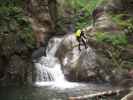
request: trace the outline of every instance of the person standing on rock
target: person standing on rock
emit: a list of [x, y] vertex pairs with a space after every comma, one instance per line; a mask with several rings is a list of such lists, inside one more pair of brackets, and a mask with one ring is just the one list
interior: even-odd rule
[[79, 43], [79, 47], [78, 45], [79, 51], [81, 51], [81, 48], [80, 47], [82, 43], [83, 43], [83, 44], [87, 50], [86, 39], [88, 38], [86, 37], [84, 32], [82, 30], [78, 29], [75, 33], [76, 38]]

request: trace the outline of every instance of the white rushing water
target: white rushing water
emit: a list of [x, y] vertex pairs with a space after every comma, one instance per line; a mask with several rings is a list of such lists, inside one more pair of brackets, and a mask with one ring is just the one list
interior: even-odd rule
[[54, 39], [50, 40], [46, 51], [47, 56], [46, 57], [42, 56], [37, 63], [34, 63], [35, 67], [36, 73], [35, 85], [38, 86], [49, 86], [63, 88], [71, 88], [77, 86], [77, 84], [75, 83], [68, 82], [65, 78], [61, 69], [61, 65], [58, 59], [58, 58], [55, 57], [56, 50], [57, 50], [61, 41], [61, 38], [52, 38]]

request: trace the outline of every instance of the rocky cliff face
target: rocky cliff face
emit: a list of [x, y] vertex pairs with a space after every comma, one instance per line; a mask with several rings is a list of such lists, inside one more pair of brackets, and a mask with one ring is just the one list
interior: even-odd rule
[[110, 0], [106, 6], [108, 10], [113, 10], [115, 12], [126, 11], [130, 13], [131, 15], [133, 12], [132, 10], [133, 6], [133, 0]]
[[[3, 32], [0, 31], [0, 81], [2, 85], [12, 84], [21, 83], [27, 83], [27, 82], [31, 83], [32, 81], [32, 61], [31, 57], [33, 50], [34, 47], [28, 47], [29, 43], [24, 41], [23, 36], [25, 39], [26, 37], [29, 42], [34, 42], [29, 39], [31, 38], [35, 38], [34, 35], [27, 34], [30, 32], [26, 33], [21, 32], [21, 30], [24, 30], [22, 24], [23, 26], [23, 19], [22, 22], [18, 23], [21, 25], [15, 26], [17, 24], [14, 24], [14, 25], [16, 29], [15, 31]], [[48, 34], [54, 31], [54, 24], [56, 16], [56, 0], [27, 0], [23, 1], [25, 4], [25, 8], [23, 9], [26, 14], [26, 17], [24, 17], [26, 21], [30, 22], [33, 30], [33, 33], [38, 35], [38, 31], [45, 35], [43, 41], [48, 38], [46, 37], [52, 34]], [[26, 29], [25, 31], [27, 31]], [[41, 39], [40, 37], [39, 39]]]
[[38, 47], [41, 45], [37, 42], [42, 42], [43, 44], [47, 44], [46, 41], [47, 43], [48, 39], [50, 36], [55, 34], [55, 25], [57, 17], [56, 4], [56, 0], [38, 0], [40, 1], [34, 0], [26, 0], [27, 4], [26, 5], [27, 16], [29, 17], [29, 20], [31, 24], [33, 31], [34, 32], [37, 44], [37, 48]]
[[1, 61], [0, 66], [0, 80], [3, 85], [6, 84], [11, 83], [9, 82], [14, 83], [23, 83], [27, 82], [29, 76], [30, 77], [30, 81], [29, 79], [30, 83], [32, 78], [31, 76], [31, 73], [29, 73], [33, 70], [31, 70], [32, 66], [31, 59], [30, 61], [31, 56], [29, 55], [31, 55], [31, 51], [30, 50], [23, 41], [19, 40], [19, 37], [17, 37], [16, 33], [8, 33], [7, 36], [6, 36], [2, 39], [1, 46], [0, 51], [1, 49], [0, 57]]
[[[27, 12], [27, 15], [34, 20], [34, 25], [39, 29], [41, 25], [42, 29], [43, 27], [45, 31], [43, 32], [47, 34], [49, 32], [53, 32], [55, 27], [56, 17], [57, 17], [56, 6], [56, 0], [51, 1], [53, 0], [28, 0], [25, 2], [27, 2], [26, 6], [27, 10], [26, 8]], [[34, 27], [33, 28], [34, 30]]]
[[[98, 6], [94, 12], [93, 16], [95, 20], [94, 27], [93, 25], [85, 29], [86, 32], [88, 36], [88, 44], [90, 47], [86, 50], [83, 49], [80, 53], [78, 50], [78, 44], [74, 36], [72, 35], [65, 36], [62, 42], [61, 43], [56, 55], [60, 60], [63, 68], [62, 68], [66, 77], [70, 80], [73, 81], [77, 80], [78, 81], [101, 80], [114, 83], [119, 83], [120, 80], [122, 85], [123, 84], [132, 83], [131, 81], [126, 82], [125, 80], [129, 78], [130, 79], [132, 80], [130, 75], [128, 74], [130, 69], [132, 68], [131, 65], [132, 67], [131, 61], [133, 56], [132, 53], [132, 47], [130, 46], [123, 46], [119, 48], [119, 46], [117, 47], [113, 46], [109, 43], [98, 43], [96, 37], [95, 37], [98, 32], [104, 33], [110, 37], [113, 36], [122, 35], [126, 35], [126, 33], [118, 26], [116, 22], [112, 21], [112, 19], [110, 13], [116, 14], [116, 15], [121, 13], [122, 15], [126, 10], [128, 13], [128, 15], [130, 15], [132, 6], [131, 5], [131, 1], [117, 0], [119, 1], [114, 0], [110, 0], [110, 1]], [[128, 5], [129, 7], [124, 8], [125, 6], [124, 4]]]
[[[121, 35], [128, 35], [123, 31], [122, 27], [121, 29], [118, 24], [121, 23], [120, 20], [117, 22], [113, 21], [111, 18], [111, 14], [115, 16], [113, 17], [119, 16], [119, 14], [125, 14], [126, 11], [127, 16], [132, 16], [132, 12], [131, 10], [133, 6], [132, 5], [132, 0], [126, 1], [128, 0], [111, 0], [96, 8], [96, 11], [94, 11], [94, 16], [93, 16], [95, 20], [94, 22], [95, 22], [93, 27], [88, 27], [88, 29], [86, 29], [86, 33], [88, 34], [89, 41], [89, 45], [91, 45], [96, 51], [97, 57], [97, 61], [100, 67], [98, 67], [99, 76], [100, 76], [105, 80], [110, 81], [114, 81], [116, 82], [121, 81], [121, 85], [122, 84], [125, 82], [128, 86], [128, 83], [132, 83], [132, 81], [128, 82], [125, 81], [126, 78], [128, 78], [132, 80], [131, 76], [128, 73], [130, 72], [128, 71], [132, 69], [132, 64], [126, 63], [131, 61], [133, 56], [131, 52], [132, 52], [133, 48], [132, 47], [132, 41], [131, 43], [129, 37], [128, 40], [128, 44], [125, 46], [113, 46], [107, 43], [107, 45], [104, 41], [104, 43], [99, 43], [95, 41], [97, 40], [95, 36], [96, 36], [97, 32], [105, 33], [105, 34], [110, 36], [110, 37], [114, 35], [114, 36]], [[126, 18], [131, 18], [129, 17], [123, 17]], [[124, 29], [128, 29], [125, 27], [124, 27]], [[130, 39], [132, 36], [132, 35], [130, 35]], [[125, 19], [124, 21], [126, 21]], [[130, 23], [132, 23], [131, 21]], [[132, 34], [132, 32], [130, 33]], [[128, 45], [129, 43], [130, 45]], [[126, 56], [125, 54], [126, 52]], [[103, 10], [100, 10], [101, 9]]]

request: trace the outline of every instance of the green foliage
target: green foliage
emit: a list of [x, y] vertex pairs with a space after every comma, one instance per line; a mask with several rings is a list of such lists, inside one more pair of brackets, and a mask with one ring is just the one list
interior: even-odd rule
[[133, 20], [132, 16], [128, 15], [130, 14], [124, 13], [120, 13], [122, 14], [111, 14], [112, 22], [113, 20], [122, 31], [123, 29], [123, 31], [127, 36], [129, 42], [130, 44], [131, 38], [133, 35]]
[[[71, 24], [72, 23], [73, 23], [75, 27], [75, 29], [81, 29], [91, 24], [92, 20], [91, 16], [93, 11], [96, 7], [96, 6], [100, 5], [103, 1], [107, 1], [105, 0], [66, 0], [64, 6], [63, 5], [64, 9], [63, 7], [64, 11], [68, 10], [66, 11], [72, 12], [73, 15], [68, 17], [70, 17]], [[62, 26], [62, 25], [63, 24], [59, 25]], [[62, 21], [61, 23], [63, 23]]]
[[111, 15], [112, 20], [122, 29], [125, 30], [126, 33], [132, 33], [133, 31], [133, 18], [131, 17], [127, 14], [118, 14], [116, 15]]
[[78, 15], [78, 22], [77, 20], [75, 27], [76, 25], [76, 29], [84, 28], [85, 27], [89, 25], [89, 23], [90, 25], [92, 21], [91, 16], [93, 11], [96, 7], [96, 6], [102, 2], [104, 0], [71, 0], [72, 4], [71, 5], [75, 11]]
[[86, 12], [87, 15], [91, 15], [93, 11], [96, 7], [97, 6], [101, 4], [104, 0], [67, 0], [68, 6], [71, 7], [77, 12], [83, 11]]
[[0, 7], [0, 32], [6, 32], [15, 31], [18, 25], [18, 21], [17, 23], [18, 19], [18, 18], [22, 17], [21, 13], [21, 9], [19, 9], [16, 7]]
[[20, 5], [22, 4], [21, 0], [4, 0], [0, 1], [2, 2], [0, 5], [0, 33], [2, 33], [5, 37], [5, 33], [6, 34], [14, 33], [15, 34], [21, 39], [25, 42], [28, 47], [33, 47], [34, 43], [33, 33], [29, 23], [27, 20], [27, 19], [24, 14], [22, 7]]
[[24, 39], [24, 41], [28, 47], [33, 48], [35, 46], [35, 42], [34, 35], [32, 31], [32, 28], [30, 27], [24, 27], [23, 30], [18, 33], [18, 35], [23, 41]]
[[15, 6], [22, 7], [24, 4], [23, 0], [0, 0], [0, 6], [12, 7], [10, 6], [14, 7]]
[[128, 42], [127, 37], [126, 35], [122, 34], [117, 34], [113, 35], [111, 34], [110, 36], [110, 33], [104, 32], [97, 32], [96, 35], [96, 40], [99, 42], [104, 42], [109, 43], [115, 46], [120, 45], [127, 45]]

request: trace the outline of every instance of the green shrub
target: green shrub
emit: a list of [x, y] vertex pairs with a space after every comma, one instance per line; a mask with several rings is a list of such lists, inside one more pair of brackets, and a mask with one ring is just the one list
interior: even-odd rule
[[123, 34], [119, 35], [121, 34], [110, 35], [110, 33], [104, 32], [97, 32], [96, 34], [96, 38], [97, 42], [102, 42], [109, 43], [115, 46], [120, 45], [127, 45], [128, 42], [127, 37], [127, 36]]
[[0, 33], [4, 34], [3, 35], [4, 37], [6, 33], [7, 34], [13, 33], [17, 35], [19, 39], [22, 39], [28, 47], [33, 47], [34, 45], [34, 41], [35, 43], [33, 36], [34, 38], [32, 30], [30, 26], [30, 24], [27, 20], [26, 16], [24, 14], [22, 7], [20, 6], [21, 4], [21, 0], [1, 0], [3, 1], [0, 1], [4, 3], [0, 4]]

